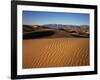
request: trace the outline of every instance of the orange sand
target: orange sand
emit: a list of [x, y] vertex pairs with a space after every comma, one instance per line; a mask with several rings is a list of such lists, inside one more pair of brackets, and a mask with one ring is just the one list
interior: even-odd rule
[[84, 66], [89, 65], [89, 38], [56, 38], [54, 39], [37, 39], [23, 40], [23, 68], [36, 68], [51, 67], [59, 67], [74, 66]]

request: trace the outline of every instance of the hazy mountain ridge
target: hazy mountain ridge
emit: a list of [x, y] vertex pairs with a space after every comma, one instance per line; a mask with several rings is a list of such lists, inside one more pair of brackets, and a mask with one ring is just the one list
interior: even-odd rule
[[79, 28], [88, 29], [89, 31], [89, 26], [87, 25], [69, 25], [57, 24], [44, 24], [46, 25], [42, 25], [50, 28], [59, 29], [59, 28], [68, 29], [72, 29]]

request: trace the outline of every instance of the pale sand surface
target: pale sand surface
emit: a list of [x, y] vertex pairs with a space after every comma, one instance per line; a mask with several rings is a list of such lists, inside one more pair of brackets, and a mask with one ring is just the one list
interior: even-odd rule
[[35, 39], [23, 40], [23, 68], [38, 68], [53, 67], [59, 67], [74, 66], [84, 66], [89, 65], [89, 38], [56, 38], [54, 39]]

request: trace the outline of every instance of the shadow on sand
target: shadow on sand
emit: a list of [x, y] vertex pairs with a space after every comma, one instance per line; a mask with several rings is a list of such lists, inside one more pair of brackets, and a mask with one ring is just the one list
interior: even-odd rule
[[23, 39], [30, 39], [41, 38], [50, 36], [56, 33], [53, 31], [40, 31], [38, 32], [34, 32], [28, 33], [23, 35]]

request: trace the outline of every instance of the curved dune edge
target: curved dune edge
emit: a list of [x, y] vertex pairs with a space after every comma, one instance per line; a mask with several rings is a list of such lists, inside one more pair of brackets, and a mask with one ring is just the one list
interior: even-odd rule
[[74, 66], [84, 66], [89, 65], [89, 39], [87, 38], [58, 38], [56, 39], [37, 39], [27, 40], [23, 40], [23, 68], [36, 68], [51, 67], [59, 67]]

